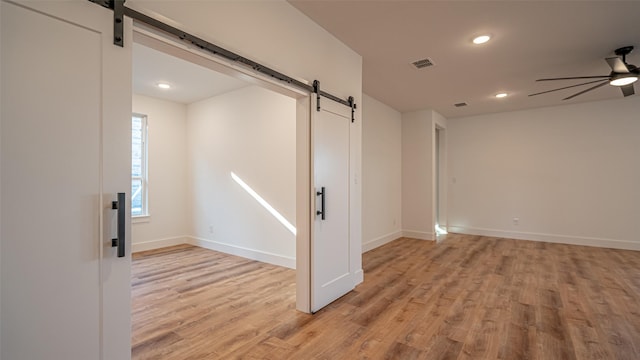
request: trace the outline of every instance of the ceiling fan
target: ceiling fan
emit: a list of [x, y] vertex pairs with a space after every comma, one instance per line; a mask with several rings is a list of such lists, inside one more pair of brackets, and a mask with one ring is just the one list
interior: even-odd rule
[[565, 98], [562, 100], [568, 100], [603, 86], [607, 84], [620, 87], [624, 97], [634, 95], [634, 87], [633, 83], [637, 81], [640, 76], [640, 68], [626, 62], [626, 56], [631, 53], [634, 48], [633, 46], [627, 46], [615, 50], [616, 57], [611, 57], [605, 59], [612, 70], [609, 75], [595, 76], [569, 77], [538, 79], [537, 81], [573, 80], [578, 79], [598, 79], [579, 84], [559, 88], [528, 95], [534, 96], [557, 91], [590, 84], [596, 84], [596, 85]]

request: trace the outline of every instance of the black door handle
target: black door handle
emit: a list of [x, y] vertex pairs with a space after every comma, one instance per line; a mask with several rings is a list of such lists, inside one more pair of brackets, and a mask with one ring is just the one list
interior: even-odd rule
[[316, 194], [316, 196], [321, 196], [321, 210], [317, 210], [316, 213], [316, 215], [321, 215], [321, 220], [325, 220], [325, 212], [326, 214], [325, 207], [325, 193], [326, 195], [325, 187], [321, 187], [321, 191], [317, 191]]
[[125, 257], [125, 224], [126, 216], [125, 218], [126, 200], [126, 193], [118, 193], [117, 197], [118, 200], [112, 202], [112, 209], [117, 211], [117, 237], [112, 239], [112, 247], [117, 247], [117, 257]]

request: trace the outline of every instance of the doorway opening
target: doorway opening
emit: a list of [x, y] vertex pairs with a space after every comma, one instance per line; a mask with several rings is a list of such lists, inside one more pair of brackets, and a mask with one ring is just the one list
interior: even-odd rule
[[[301, 196], [306, 199], [304, 180], [308, 184], [309, 156], [305, 158], [299, 136], [308, 132], [310, 102], [308, 94], [220, 62], [142, 29], [134, 29], [134, 88], [133, 111], [148, 118], [148, 214], [132, 218], [133, 251], [147, 251], [133, 257], [133, 286], [133, 344], [134, 354], [148, 350], [148, 344], [158, 341], [169, 326], [182, 324], [179, 330], [171, 331], [183, 341], [196, 342], [215, 331], [220, 336], [245, 336], [239, 333], [228, 334], [220, 324], [243, 315], [250, 316], [246, 309], [254, 295], [254, 304], [270, 298], [270, 303], [282, 305], [263, 309], [262, 321], [286, 315], [281, 311], [295, 312], [295, 308], [303, 310], [308, 300], [308, 208], [299, 206]], [[138, 295], [166, 307], [148, 306], [135, 300]], [[204, 327], [192, 325], [207, 320], [214, 322]], [[213, 253], [202, 248], [219, 251]]]
[[447, 233], [446, 198], [446, 143], [445, 128], [435, 123], [434, 134], [434, 174], [433, 178], [434, 184], [434, 219], [436, 240], [442, 240]]

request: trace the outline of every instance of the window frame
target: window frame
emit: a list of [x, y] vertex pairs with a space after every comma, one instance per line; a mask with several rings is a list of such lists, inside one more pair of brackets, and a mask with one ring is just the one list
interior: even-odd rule
[[[133, 186], [133, 181], [140, 181], [140, 190], [142, 199], [141, 204], [142, 208], [140, 214], [134, 214], [132, 205], [131, 212], [132, 220], [138, 220], [137, 222], [146, 219], [150, 216], [148, 198], [148, 115], [137, 113], [132, 113], [132, 121], [131, 126], [133, 126], [133, 119], [137, 118], [141, 119], [141, 140], [142, 144], [141, 153], [141, 176], [135, 176], [131, 172], [131, 185]], [[131, 196], [131, 201], [133, 205], [134, 195], [132, 191]], [[133, 160], [133, 150], [132, 152], [132, 162]]]

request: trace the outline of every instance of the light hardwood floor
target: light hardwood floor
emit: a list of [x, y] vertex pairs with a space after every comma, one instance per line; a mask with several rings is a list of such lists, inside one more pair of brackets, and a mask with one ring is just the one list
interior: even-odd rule
[[441, 244], [411, 239], [400, 239], [364, 254], [365, 283], [313, 316], [295, 311], [295, 271], [186, 245], [135, 254], [133, 262], [133, 359], [187, 360], [192, 359], [552, 359], [640, 359], [640, 252], [450, 234]]

